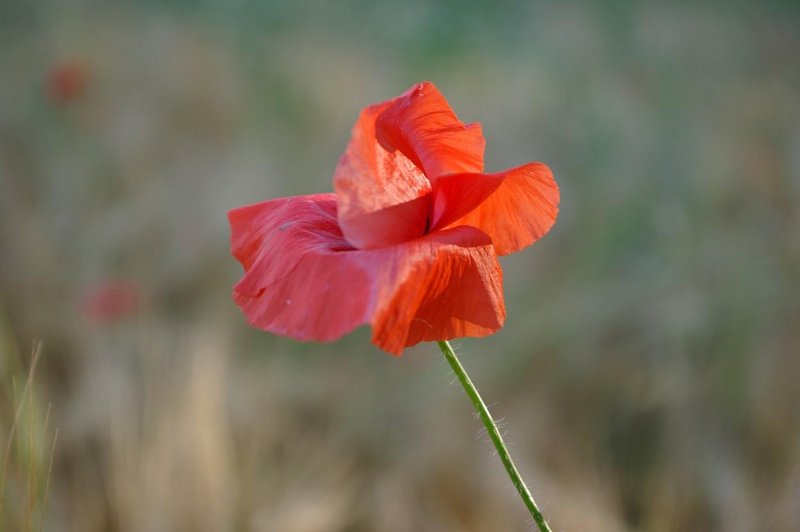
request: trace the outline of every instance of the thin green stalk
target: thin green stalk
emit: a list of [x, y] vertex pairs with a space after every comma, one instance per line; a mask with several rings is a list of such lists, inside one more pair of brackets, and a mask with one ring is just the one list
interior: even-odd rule
[[448, 341], [439, 341], [438, 344], [444, 355], [473, 404], [485, 427], [510, 478], [541, 532], [552, 532], [544, 517], [537, 506], [529, 490], [525, 484], [509, 454], [498, 428], [487, 407], [450, 345]]

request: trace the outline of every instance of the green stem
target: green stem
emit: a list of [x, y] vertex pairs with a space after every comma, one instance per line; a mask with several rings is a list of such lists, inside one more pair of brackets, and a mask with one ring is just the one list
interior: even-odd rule
[[445, 357], [471, 400], [485, 427], [510, 478], [541, 532], [552, 532], [544, 517], [538, 508], [529, 490], [525, 484], [509, 454], [498, 428], [487, 407], [450, 345], [448, 341], [439, 341], [438, 344]]

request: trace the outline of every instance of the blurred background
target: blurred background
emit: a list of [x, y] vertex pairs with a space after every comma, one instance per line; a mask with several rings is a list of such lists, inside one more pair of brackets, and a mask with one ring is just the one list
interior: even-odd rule
[[532, 524], [435, 344], [421, 345], [394, 359], [371, 346], [366, 328], [332, 344], [302, 344], [248, 328], [229, 295], [242, 270], [228, 253], [227, 210], [263, 199], [325, 191], [359, 110], [426, 79], [437, 83], [463, 121], [483, 123], [490, 172], [538, 159], [551, 165], [562, 190], [561, 215], [552, 232], [532, 248], [503, 260], [508, 322], [490, 339], [456, 341], [463, 362], [503, 425], [513, 455], [555, 531], [795, 531], [800, 522], [800, 3], [786, 1], [653, 2], [303, 1], [207, 0], [201, 2], [0, 0], [0, 449], [3, 453], [0, 520], [2, 530], [94, 531], [530, 531]]

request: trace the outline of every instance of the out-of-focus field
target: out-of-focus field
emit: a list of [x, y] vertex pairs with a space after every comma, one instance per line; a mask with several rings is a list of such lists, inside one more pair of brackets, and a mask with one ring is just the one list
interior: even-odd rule
[[[562, 213], [553, 231], [528, 251], [503, 259], [508, 316], [504, 330], [489, 339], [457, 341], [463, 361], [504, 425], [513, 454], [556, 531], [800, 531], [800, 7], [796, 2], [472, 2], [262, 2], [251, 0], [189, 2], [0, 1], [0, 452], [5, 453], [1, 530], [106, 531], [528, 531], [532, 525], [435, 345], [420, 345], [396, 360], [371, 346], [367, 329], [329, 345], [301, 344], [248, 328], [229, 296], [241, 269], [228, 254], [227, 209], [268, 198], [325, 191], [359, 109], [428, 78], [439, 86], [463, 120], [484, 123], [489, 171], [539, 159], [552, 167], [562, 190]], [[38, 340], [43, 344], [33, 383], [23, 389]], [[58, 436], [50, 474], [49, 454], [57, 428]]]

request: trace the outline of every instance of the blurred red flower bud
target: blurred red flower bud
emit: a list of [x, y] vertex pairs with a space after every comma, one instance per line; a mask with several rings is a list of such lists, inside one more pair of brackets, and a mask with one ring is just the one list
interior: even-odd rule
[[96, 285], [88, 289], [80, 299], [80, 311], [85, 318], [92, 322], [100, 324], [107, 324], [115, 322], [138, 311], [141, 304], [141, 292], [135, 282], [128, 280], [109, 280]]
[[81, 97], [84, 93], [86, 89], [88, 81], [88, 68], [82, 61], [73, 59], [64, 61], [56, 64], [48, 71], [45, 83], [45, 88], [47, 96], [51, 102], [60, 105], [65, 105]]

